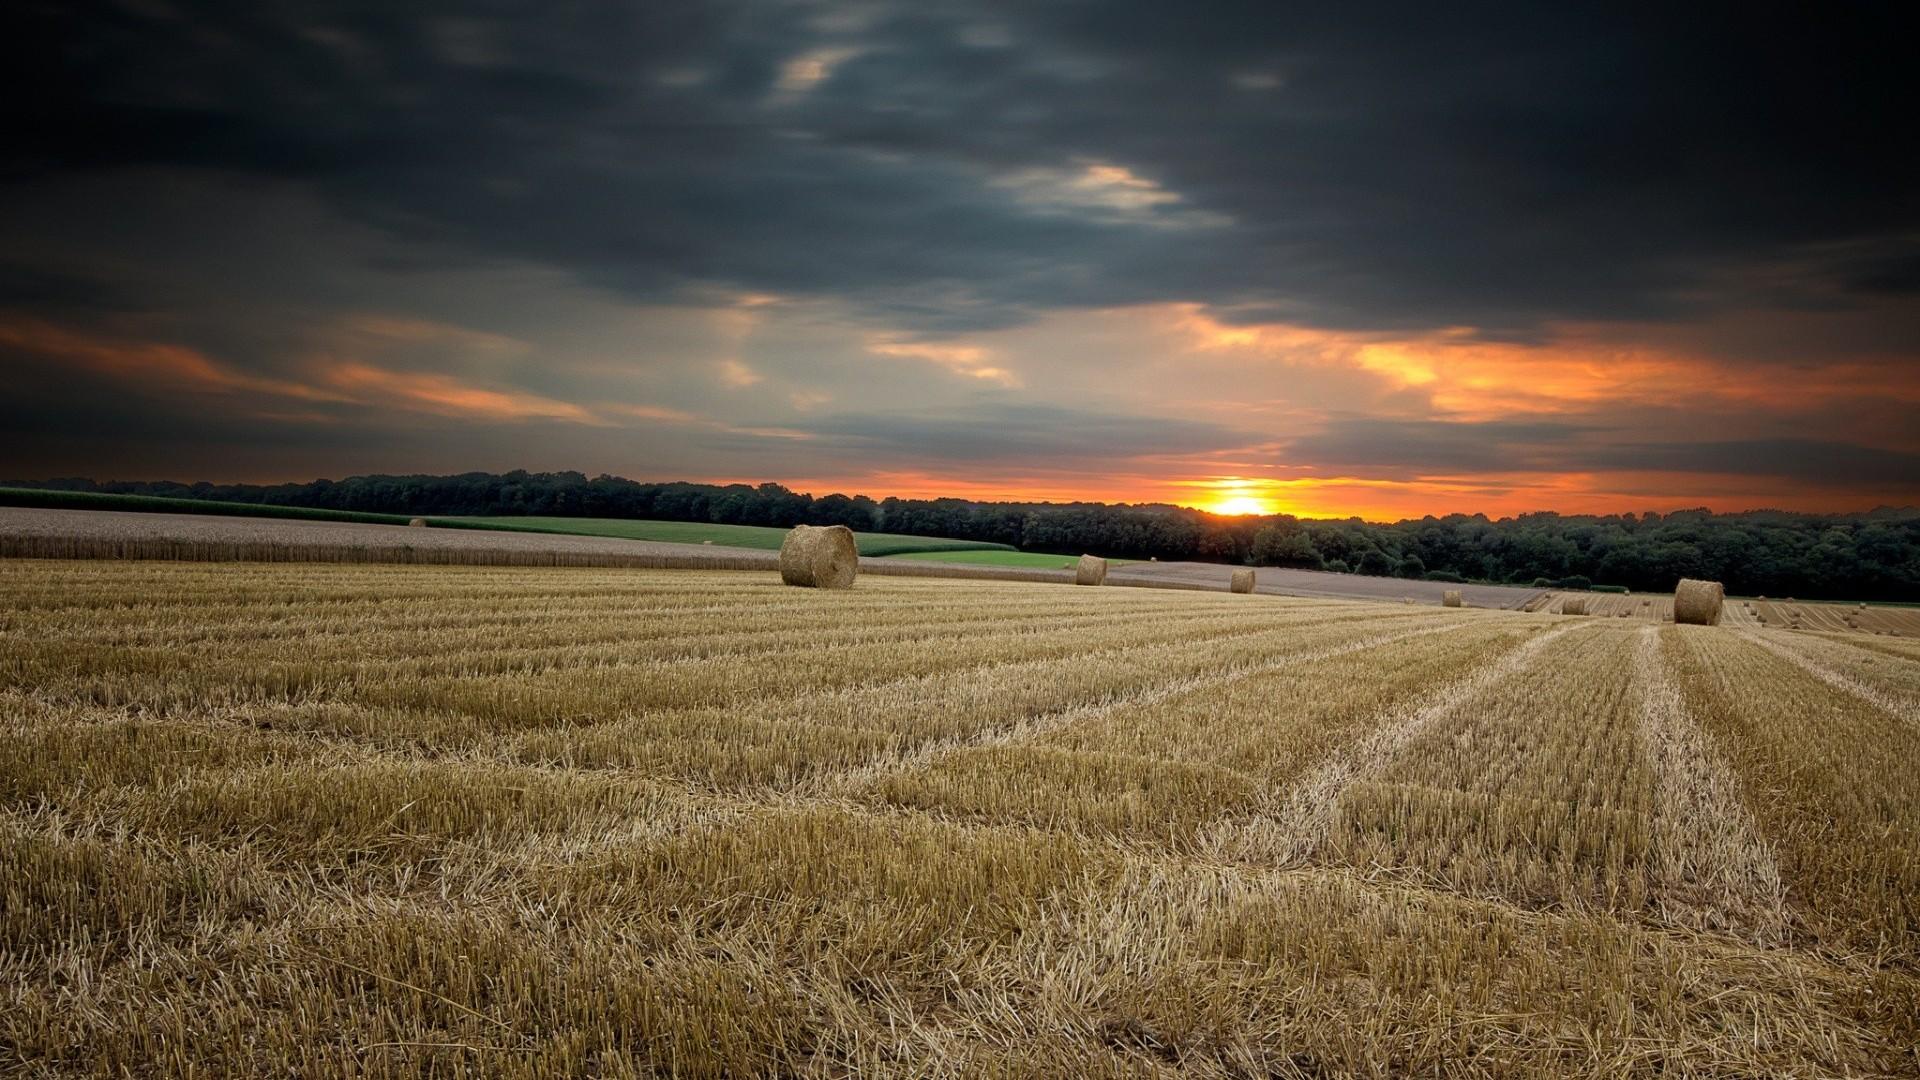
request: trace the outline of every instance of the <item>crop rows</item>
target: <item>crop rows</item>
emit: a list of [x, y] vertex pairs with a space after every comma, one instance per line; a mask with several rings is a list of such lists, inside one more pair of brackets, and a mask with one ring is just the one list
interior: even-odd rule
[[882, 578], [840, 594], [780, 588], [763, 574], [544, 568], [0, 562], [0, 1063], [0, 1071], [73, 1075], [774, 1076], [1871, 1075], [1912, 1071], [1920, 1003], [1920, 792], [1913, 777], [1920, 659], [1823, 637], [1534, 614], [1189, 592]]

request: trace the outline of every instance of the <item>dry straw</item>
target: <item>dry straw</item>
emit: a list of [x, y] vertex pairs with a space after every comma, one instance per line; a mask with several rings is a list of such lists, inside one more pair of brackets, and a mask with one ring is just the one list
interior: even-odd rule
[[1565, 598], [1562, 605], [1562, 613], [1568, 615], [1588, 615], [1588, 598], [1584, 596], [1570, 596]]
[[1256, 571], [1250, 568], [1234, 569], [1231, 577], [1230, 590], [1234, 593], [1253, 593], [1256, 582]]
[[1675, 591], [1674, 606], [1676, 623], [1699, 625], [1717, 625], [1720, 619], [1724, 600], [1724, 587], [1720, 582], [1689, 579], [1680, 579]]
[[1460, 590], [1446, 590], [1443, 594], [1443, 606], [1453, 608], [1458, 608], [1463, 606], [1462, 594]]
[[844, 525], [821, 527], [801, 525], [791, 530], [783, 542], [780, 552], [780, 569], [782, 581], [787, 585], [818, 588], [847, 588], [853, 584], [858, 571], [858, 554], [853, 532]]
[[1075, 583], [1081, 585], [1103, 585], [1107, 572], [1107, 563], [1105, 559], [1089, 555], [1082, 555], [1079, 560], [1076, 568]]
[[428, 522], [424, 518], [416, 517], [409, 521], [409, 527], [420, 528], [424, 528], [428, 526]]

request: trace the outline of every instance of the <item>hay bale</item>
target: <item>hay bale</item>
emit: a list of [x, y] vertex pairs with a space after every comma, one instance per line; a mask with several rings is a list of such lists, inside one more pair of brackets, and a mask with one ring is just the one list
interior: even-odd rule
[[1253, 593], [1256, 582], [1256, 571], [1250, 568], [1233, 569], [1230, 585], [1231, 593]]
[[714, 540], [709, 539], [701, 541], [703, 545], [710, 546], [714, 544]]
[[424, 528], [428, 527], [428, 523], [426, 519], [420, 517], [416, 517], [411, 519], [408, 523], [409, 527], [420, 528]]
[[1445, 590], [1443, 594], [1443, 599], [1442, 603], [1444, 607], [1458, 608], [1463, 606], [1462, 594], [1460, 590]]
[[1681, 579], [1676, 588], [1674, 602], [1676, 623], [1698, 625], [1717, 625], [1720, 620], [1724, 601], [1724, 587], [1720, 582], [1689, 579]]
[[847, 588], [853, 584], [858, 571], [858, 554], [853, 532], [844, 525], [821, 527], [799, 525], [788, 533], [780, 549], [780, 571], [783, 584], [819, 588]]
[[1079, 585], [1103, 585], [1107, 572], [1106, 559], [1089, 555], [1082, 555], [1076, 567], [1075, 583]]
[[1566, 615], [1588, 615], [1588, 598], [1584, 596], [1569, 596], [1564, 599], [1562, 606], [1562, 613]]

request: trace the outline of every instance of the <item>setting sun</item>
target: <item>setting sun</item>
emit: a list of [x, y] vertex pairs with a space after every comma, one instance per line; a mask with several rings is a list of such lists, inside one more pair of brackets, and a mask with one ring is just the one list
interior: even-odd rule
[[1268, 486], [1268, 482], [1232, 477], [1224, 477], [1203, 481], [1189, 482], [1191, 486], [1209, 489], [1212, 498], [1191, 504], [1204, 511], [1222, 516], [1242, 516], [1272, 514], [1278, 512], [1274, 502], [1261, 493], [1261, 489]]
[[1263, 500], [1252, 496], [1240, 495], [1222, 499], [1205, 507], [1211, 513], [1228, 516], [1259, 515], [1273, 512]]

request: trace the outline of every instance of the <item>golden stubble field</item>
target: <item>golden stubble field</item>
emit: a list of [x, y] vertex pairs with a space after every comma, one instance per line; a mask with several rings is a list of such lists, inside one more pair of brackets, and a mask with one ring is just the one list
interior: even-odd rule
[[1920, 1070], [1920, 655], [1819, 634], [1213, 593], [884, 578], [840, 594], [780, 588], [768, 573], [92, 562], [0, 561], [0, 1070], [50, 1075], [765, 1076], [1887, 1075]]

